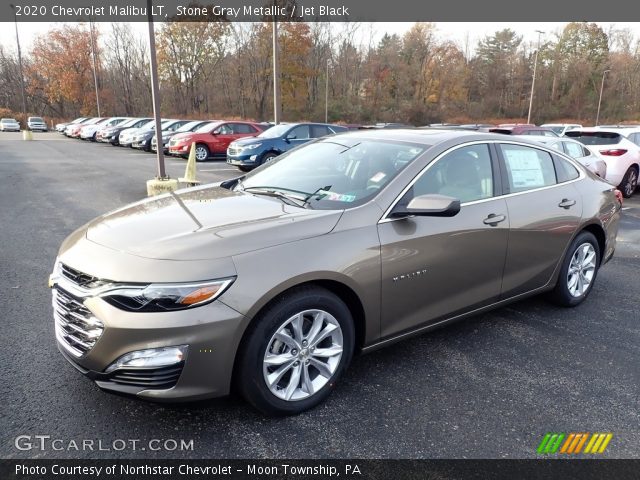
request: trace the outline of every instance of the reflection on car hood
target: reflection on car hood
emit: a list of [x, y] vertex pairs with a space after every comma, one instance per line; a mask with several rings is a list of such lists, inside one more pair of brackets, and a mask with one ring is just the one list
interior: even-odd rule
[[231, 191], [215, 186], [205, 186], [181, 191], [138, 202], [95, 219], [86, 226], [86, 239], [112, 249], [147, 258], [182, 260], [192, 260], [221, 258], [328, 233], [333, 229], [341, 215], [342, 211], [310, 210], [287, 205], [277, 199]]
[[243, 146], [252, 144], [257, 143], [261, 143], [270, 142], [276, 139], [271, 138], [261, 138], [257, 137], [253, 136], [255, 137], [247, 137], [243, 138], [233, 141], [233, 144], [239, 146]]

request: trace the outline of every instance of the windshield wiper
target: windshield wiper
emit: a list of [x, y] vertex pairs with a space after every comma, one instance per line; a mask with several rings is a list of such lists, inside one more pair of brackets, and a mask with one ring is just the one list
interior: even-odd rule
[[253, 186], [251, 187], [242, 188], [241, 191], [267, 196], [279, 198], [289, 205], [300, 207], [305, 207], [304, 199], [295, 196], [289, 195], [279, 190], [288, 190], [277, 187], [263, 187]]

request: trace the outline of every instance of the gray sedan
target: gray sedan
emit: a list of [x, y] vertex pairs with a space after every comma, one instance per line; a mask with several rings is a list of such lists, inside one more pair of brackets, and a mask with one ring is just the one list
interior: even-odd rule
[[600, 268], [614, 255], [621, 206], [611, 185], [589, 173], [574, 159], [539, 143], [499, 135], [460, 131], [381, 130], [352, 132], [318, 139], [289, 151], [243, 177], [166, 194], [127, 206], [95, 219], [71, 234], [61, 246], [51, 278], [56, 339], [61, 353], [79, 370], [102, 388], [158, 401], [192, 400], [228, 394], [233, 384], [252, 405], [269, 414], [295, 414], [313, 407], [328, 397], [356, 352], [368, 352], [426, 331], [543, 292], [559, 305], [572, 308], [587, 299]]

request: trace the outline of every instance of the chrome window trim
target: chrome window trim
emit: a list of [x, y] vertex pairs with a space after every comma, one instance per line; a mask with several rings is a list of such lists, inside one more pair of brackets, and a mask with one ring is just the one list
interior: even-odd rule
[[385, 211], [377, 223], [380, 224], [400, 220], [407, 217], [397, 218], [392, 218], [388, 216], [396, 205], [415, 183], [434, 165], [444, 156], [460, 148], [481, 144], [510, 144], [542, 150], [552, 155], [559, 156], [577, 168], [579, 175], [577, 178], [567, 181], [520, 192], [509, 193], [469, 202], [461, 203], [461, 209], [463, 206], [479, 204], [498, 199], [505, 199], [520, 195], [541, 191], [576, 182], [585, 178], [584, 167], [576, 160], [563, 153], [542, 144], [538, 145], [533, 145], [508, 139], [502, 140], [477, 140], [463, 143], [452, 147], [446, 150], [433, 159], [429, 164], [425, 166], [399, 194]]

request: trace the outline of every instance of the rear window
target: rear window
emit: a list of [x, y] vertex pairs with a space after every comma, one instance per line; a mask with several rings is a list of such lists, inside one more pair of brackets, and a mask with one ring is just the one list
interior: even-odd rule
[[572, 131], [567, 131], [565, 136], [579, 141], [585, 145], [610, 145], [619, 143], [622, 137], [620, 134], [613, 132], [594, 132]]

